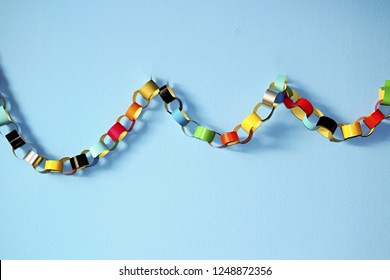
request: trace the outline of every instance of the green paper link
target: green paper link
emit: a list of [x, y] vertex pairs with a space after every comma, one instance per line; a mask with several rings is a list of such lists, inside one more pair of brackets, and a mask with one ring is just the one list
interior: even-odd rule
[[293, 95], [292, 89], [291, 88], [287, 86], [286, 90], [287, 96], [291, 98]]
[[384, 91], [384, 95], [382, 103], [384, 105], [388, 105], [389, 107], [390, 103], [390, 80], [386, 80], [385, 82]]
[[212, 142], [215, 136], [216, 132], [206, 128], [202, 126], [198, 126], [194, 134], [194, 137], [205, 141], [210, 143], [211, 142]]

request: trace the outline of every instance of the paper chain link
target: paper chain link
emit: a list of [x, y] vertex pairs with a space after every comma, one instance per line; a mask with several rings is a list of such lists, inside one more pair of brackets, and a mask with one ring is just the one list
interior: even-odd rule
[[[377, 125], [383, 120], [390, 117], [390, 80], [385, 81], [385, 86], [379, 89], [379, 99], [373, 112], [369, 115], [358, 118], [355, 122], [350, 124], [338, 123], [331, 118], [326, 116], [306, 99], [301, 97], [295, 90], [287, 86], [287, 77], [283, 75], [278, 75], [275, 82], [271, 83], [263, 96], [262, 101], [258, 103], [247, 117], [231, 131], [224, 133], [220, 133], [201, 125], [196, 121], [190, 118], [183, 109], [183, 103], [175, 94], [171, 87], [167, 85], [160, 87], [151, 79], [133, 94], [133, 102], [128, 108], [124, 115], [120, 116], [109, 130], [100, 137], [99, 141], [88, 149], [73, 157], [65, 157], [58, 160], [49, 159], [39, 153], [21, 136], [19, 127], [12, 119], [6, 108], [5, 99], [0, 95], [1, 106], [0, 111], [0, 133], [5, 136], [12, 148], [12, 151], [16, 157], [23, 160], [33, 167], [38, 173], [58, 173], [66, 175], [74, 175], [77, 171], [97, 165], [98, 161], [112, 151], [116, 149], [119, 144], [133, 128], [142, 111], [147, 108], [153, 98], [159, 95], [164, 103], [165, 109], [181, 127], [182, 131], [188, 136], [196, 138], [206, 142], [214, 148], [224, 148], [238, 144], [244, 144], [250, 141], [255, 131], [265, 122], [271, 118], [276, 107], [282, 103], [300, 120], [307, 129], [318, 132], [323, 136], [334, 142], [339, 142], [359, 136], [366, 137], [371, 135]], [[267, 108], [267, 112], [264, 116], [260, 116], [259, 107]], [[338, 132], [339, 136], [335, 137]]]

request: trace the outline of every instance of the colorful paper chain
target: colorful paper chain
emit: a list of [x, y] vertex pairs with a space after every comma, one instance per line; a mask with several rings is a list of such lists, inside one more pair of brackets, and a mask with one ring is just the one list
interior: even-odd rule
[[[82, 169], [96, 165], [99, 159], [116, 149], [118, 145], [133, 128], [142, 111], [147, 108], [150, 102], [155, 96], [159, 95], [164, 103], [165, 109], [181, 127], [184, 133], [188, 136], [202, 140], [216, 148], [224, 148], [238, 144], [244, 144], [250, 141], [254, 133], [262, 124], [271, 118], [276, 107], [282, 103], [300, 120], [307, 129], [318, 132], [331, 141], [338, 142], [359, 136], [366, 137], [371, 135], [377, 125], [383, 120], [390, 117], [389, 111], [390, 105], [390, 80], [385, 81], [385, 86], [379, 89], [379, 99], [375, 106], [375, 110], [370, 115], [359, 118], [353, 123], [349, 124], [339, 123], [326, 116], [306, 99], [301, 97], [295, 90], [287, 86], [287, 79], [285, 75], [278, 75], [275, 82], [271, 83], [263, 96], [262, 101], [258, 103], [247, 117], [231, 131], [224, 133], [220, 133], [201, 125], [187, 115], [183, 109], [183, 103], [175, 94], [171, 87], [167, 85], [160, 87], [151, 79], [138, 90], [134, 92], [133, 102], [127, 110], [125, 114], [120, 116], [112, 127], [106, 133], [102, 135], [97, 143], [88, 149], [73, 157], [67, 157], [57, 160], [49, 159], [37, 153], [35, 149], [21, 136], [19, 128], [7, 111], [5, 99], [0, 95], [1, 104], [0, 111], [0, 131], [9, 142], [16, 157], [25, 161], [40, 173], [58, 173], [66, 175], [72, 175]], [[265, 116], [260, 116], [259, 107], [264, 107], [268, 110]], [[335, 134], [338, 127], [341, 131], [341, 136], [336, 138]], [[317, 120], [312, 120], [314, 115]]]

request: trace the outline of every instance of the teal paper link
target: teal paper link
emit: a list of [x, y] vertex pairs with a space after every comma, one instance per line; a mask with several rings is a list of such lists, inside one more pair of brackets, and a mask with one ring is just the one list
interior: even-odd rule
[[284, 85], [287, 80], [287, 76], [284, 74], [281, 74], [277, 75], [277, 76], [275, 80], [274, 87], [274, 88], [277, 92], [281, 92], [284, 91]]
[[92, 146], [89, 150], [90, 153], [93, 158], [97, 158], [100, 154], [108, 150], [108, 148], [104, 142], [100, 141], [99, 142]]
[[0, 107], [0, 126], [6, 125], [12, 122], [8, 114], [4, 108], [5, 107]]
[[319, 126], [315, 125], [311, 122], [310, 121], [307, 117], [307, 115], [305, 114], [302, 120], [303, 123], [307, 129], [312, 130], [312, 131], [317, 129], [318, 127]]

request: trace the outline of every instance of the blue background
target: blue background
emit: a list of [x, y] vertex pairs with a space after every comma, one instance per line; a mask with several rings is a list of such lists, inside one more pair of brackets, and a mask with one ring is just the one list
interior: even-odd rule
[[[136, 131], [127, 137], [120, 147], [94, 167], [77, 176], [39, 175], [22, 161], [15, 159], [5, 139], [0, 139], [0, 259], [390, 259], [390, 188], [388, 180], [390, 125], [385, 120], [369, 138], [354, 139], [340, 144], [331, 143], [316, 132], [309, 131], [283, 106], [278, 107], [272, 119], [259, 129], [250, 143], [233, 149], [215, 150], [203, 142], [184, 136], [179, 127], [164, 110], [158, 97], [138, 122]], [[326, 114], [340, 122], [348, 123], [371, 112], [377, 99], [377, 90], [390, 76], [390, 32], [390, 1], [98, 1], [8, 1], [0, 0], [0, 81], [13, 117], [20, 125], [24, 136], [43, 154], [56, 159], [74, 155], [93, 145], [126, 109], [131, 102], [132, 93], [153, 76], [161, 86], [168, 79], [190, 117], [218, 131], [229, 131], [249, 113], [279, 72], [287, 73], [291, 86]]]

